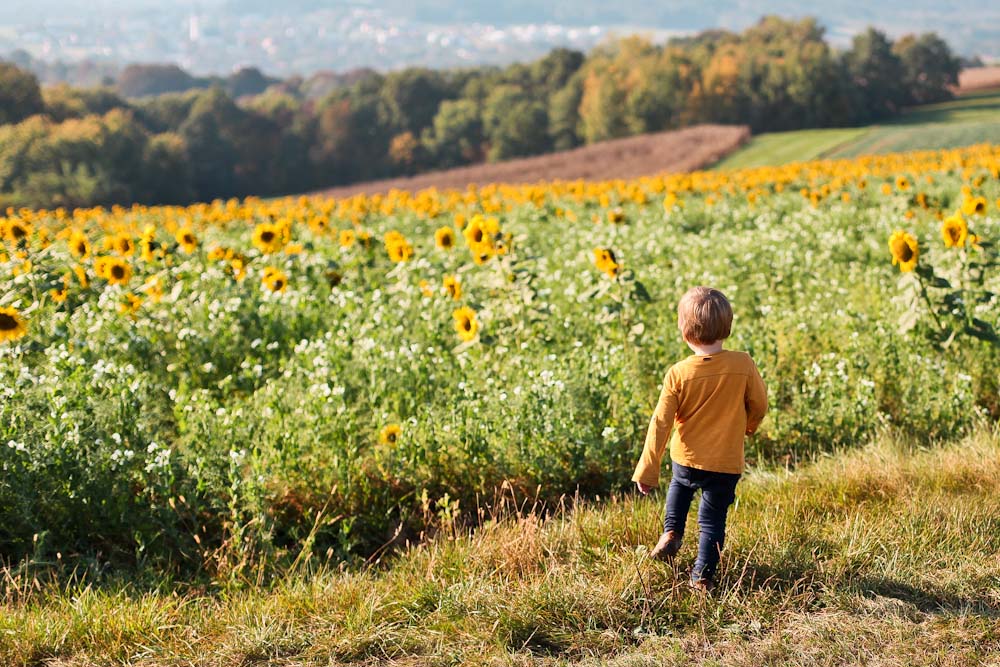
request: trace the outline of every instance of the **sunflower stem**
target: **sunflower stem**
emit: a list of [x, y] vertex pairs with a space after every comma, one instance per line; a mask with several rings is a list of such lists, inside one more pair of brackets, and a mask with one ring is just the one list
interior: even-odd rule
[[943, 334], [947, 331], [942, 324], [938, 315], [929, 297], [923, 278], [922, 278], [918, 272], [916, 275], [920, 286], [920, 290], [926, 304], [940, 332]]

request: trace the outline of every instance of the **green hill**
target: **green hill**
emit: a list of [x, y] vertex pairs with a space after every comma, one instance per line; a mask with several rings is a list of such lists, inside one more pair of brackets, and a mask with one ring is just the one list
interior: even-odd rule
[[726, 169], [770, 165], [824, 158], [843, 158], [866, 154], [959, 147], [983, 142], [1000, 143], [1000, 89], [966, 95], [949, 102], [918, 107], [908, 110], [890, 122], [861, 128], [844, 128], [767, 133], [755, 136], [744, 147], [728, 156], [714, 166], [718, 169]]

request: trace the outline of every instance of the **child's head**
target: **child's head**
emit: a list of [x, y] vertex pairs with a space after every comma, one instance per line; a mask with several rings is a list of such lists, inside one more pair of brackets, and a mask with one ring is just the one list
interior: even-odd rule
[[730, 336], [733, 317], [732, 307], [722, 292], [716, 289], [703, 286], [690, 288], [684, 295], [678, 305], [678, 326], [686, 342], [707, 346]]

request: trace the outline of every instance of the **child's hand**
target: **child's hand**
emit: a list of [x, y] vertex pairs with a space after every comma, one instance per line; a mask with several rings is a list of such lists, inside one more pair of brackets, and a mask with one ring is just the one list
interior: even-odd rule
[[638, 481], [636, 483], [639, 492], [643, 495], [647, 495], [654, 487], [648, 486]]

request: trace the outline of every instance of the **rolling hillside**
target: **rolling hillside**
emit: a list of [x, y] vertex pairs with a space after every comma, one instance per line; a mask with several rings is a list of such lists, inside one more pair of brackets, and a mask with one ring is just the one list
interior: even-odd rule
[[952, 101], [914, 108], [883, 124], [857, 128], [844, 128], [768, 133], [755, 136], [741, 149], [732, 153], [715, 165], [718, 170], [777, 164], [825, 158], [843, 158], [866, 154], [959, 147], [983, 142], [1000, 143], [1000, 89], [994, 88], [969, 92]]
[[380, 180], [360, 183], [324, 190], [322, 194], [339, 198], [361, 193], [373, 194], [395, 189], [415, 191], [432, 187], [462, 189], [471, 184], [506, 183], [529, 183], [545, 180], [604, 180], [636, 177], [667, 172], [682, 172], [703, 168], [736, 149], [749, 139], [749, 130], [741, 126], [702, 125], [679, 130], [606, 141], [570, 150], [495, 163], [486, 163], [420, 174], [412, 177]]

